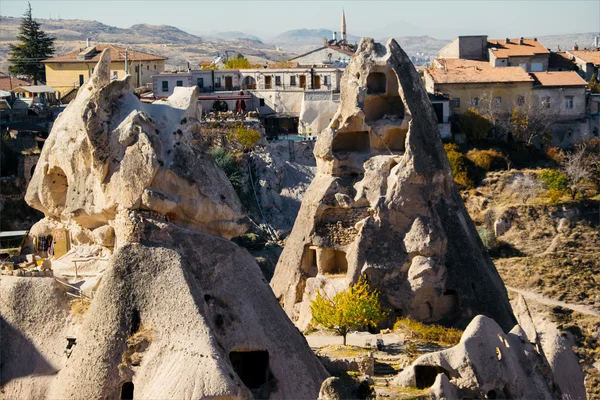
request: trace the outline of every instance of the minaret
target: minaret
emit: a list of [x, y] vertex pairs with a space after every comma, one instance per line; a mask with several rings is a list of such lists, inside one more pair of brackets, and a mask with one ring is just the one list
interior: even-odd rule
[[341, 28], [341, 42], [344, 43], [346, 42], [346, 27], [345, 14], [343, 9], [342, 13]]

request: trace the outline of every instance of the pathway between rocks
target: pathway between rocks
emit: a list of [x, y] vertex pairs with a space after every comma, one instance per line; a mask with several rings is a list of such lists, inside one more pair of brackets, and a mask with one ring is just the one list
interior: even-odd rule
[[552, 299], [539, 294], [534, 292], [529, 291], [508, 286], [505, 286], [507, 290], [520, 294], [525, 298], [550, 306], [557, 306], [587, 315], [598, 317], [600, 317], [600, 311], [592, 307], [588, 306], [568, 303], [561, 301]]

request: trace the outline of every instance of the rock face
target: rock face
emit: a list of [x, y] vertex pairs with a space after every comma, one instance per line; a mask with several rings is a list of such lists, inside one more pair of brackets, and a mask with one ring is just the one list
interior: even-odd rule
[[322, 289], [331, 295], [355, 283], [361, 274], [367, 274], [372, 285], [380, 290], [383, 305], [393, 311], [392, 315], [407, 315], [423, 321], [438, 321], [465, 326], [477, 313], [491, 316], [507, 331], [515, 322], [503, 283], [480, 240], [452, 179], [451, 170], [440, 139], [436, 117], [420, 78], [407, 56], [393, 39], [384, 46], [364, 38], [342, 77], [341, 104], [329, 127], [320, 134], [314, 151], [317, 161], [317, 174], [306, 193], [296, 222], [277, 266], [271, 285], [275, 294], [299, 328], [304, 329], [311, 320], [309, 305], [317, 290]]
[[561, 399], [561, 393], [554, 381], [554, 377], [543, 356], [538, 353], [523, 330], [517, 325], [506, 335], [496, 322], [487, 317], [476, 316], [464, 332], [459, 344], [450, 349], [421, 356], [408, 368], [401, 372], [394, 382], [395, 385], [423, 388], [431, 387], [434, 398], [486, 398]]
[[[76, 241], [115, 248], [87, 311], [81, 311], [81, 323], [69, 309], [66, 297], [54, 279], [34, 278], [9, 277], [0, 278], [0, 313], [2, 326], [0, 383], [6, 398], [255, 398], [316, 398], [327, 373], [296, 328], [278, 304], [252, 255], [226, 239], [243, 231], [239, 202], [227, 178], [212, 159], [188, 143], [185, 134], [195, 127], [196, 93], [192, 89], [179, 90], [168, 101], [149, 106], [141, 104], [130, 92], [129, 79], [109, 82], [109, 53], [103, 53], [94, 76], [60, 118], [48, 139], [28, 193], [28, 201], [47, 215], [32, 231], [45, 232], [59, 225], [67, 228]], [[76, 341], [64, 353], [69, 335]]]
[[[133, 93], [133, 86], [130, 79], [110, 81], [110, 55], [105, 52], [89, 82], [81, 88], [76, 98], [58, 118], [44, 147], [26, 194], [26, 202], [50, 218], [77, 222], [92, 241], [99, 236], [90, 232], [108, 224], [115, 227], [118, 213], [140, 209], [158, 213], [176, 224], [229, 238], [243, 233], [245, 227], [237, 221], [242, 217], [241, 206], [231, 186], [222, 184], [226, 177], [209, 155], [189, 144], [191, 135], [199, 129], [200, 110], [198, 106], [196, 90], [189, 88], [177, 88], [174, 94], [166, 100], [152, 104], [141, 103]], [[128, 241], [117, 232], [117, 246]]]

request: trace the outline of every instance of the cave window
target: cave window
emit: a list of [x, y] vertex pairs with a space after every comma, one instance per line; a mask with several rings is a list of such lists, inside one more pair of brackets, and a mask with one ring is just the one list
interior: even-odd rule
[[229, 358], [234, 370], [246, 387], [250, 389], [258, 389], [269, 380], [269, 355], [267, 350], [260, 350], [258, 351], [233, 351], [229, 353]]
[[401, 152], [405, 151], [405, 143], [407, 131], [406, 129], [396, 128], [390, 128], [387, 133], [384, 140], [385, 144], [390, 151], [397, 151]]
[[45, 177], [45, 185], [48, 189], [50, 196], [51, 200], [55, 207], [61, 207], [65, 206], [68, 188], [68, 183], [66, 175], [62, 169], [58, 167], [54, 167], [49, 171]]
[[302, 264], [303, 271], [308, 277], [313, 277], [317, 275], [317, 264], [316, 247], [310, 246], [305, 246]]
[[332, 150], [334, 153], [339, 152], [370, 152], [369, 135], [367, 131], [345, 132], [340, 132], [338, 131], [335, 136], [333, 140], [332, 146]]
[[367, 80], [367, 94], [385, 94], [386, 90], [387, 82], [385, 74], [380, 72], [373, 72], [368, 75]]
[[339, 250], [335, 250], [327, 249], [322, 259], [322, 273], [325, 275], [336, 275], [343, 274], [347, 273], [348, 265], [345, 252]]
[[438, 366], [424, 365], [416, 365], [415, 368], [415, 377], [416, 385], [418, 389], [423, 389], [431, 387], [434, 383], [436, 378], [439, 373], [443, 373], [450, 379], [449, 373], [443, 368]]
[[133, 396], [134, 392], [134, 384], [131, 382], [124, 382], [121, 388], [121, 397], [119, 397], [123, 400], [131, 400], [135, 397]]

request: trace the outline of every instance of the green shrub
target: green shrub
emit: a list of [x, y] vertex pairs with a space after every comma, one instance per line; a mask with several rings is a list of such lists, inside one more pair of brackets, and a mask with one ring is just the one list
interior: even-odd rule
[[228, 135], [228, 139], [237, 143], [241, 145], [244, 150], [248, 150], [252, 149], [261, 138], [261, 134], [257, 131], [253, 129], [248, 128], [241, 123], [235, 125], [234, 129]]
[[542, 181], [548, 190], [555, 191], [565, 194], [567, 194], [569, 189], [569, 181], [568, 176], [556, 170], [544, 170], [538, 174], [539, 179]]
[[476, 180], [475, 172], [471, 161], [462, 153], [456, 144], [449, 143], [444, 145], [444, 146], [452, 171], [453, 178], [459, 189], [464, 190], [474, 188]]
[[459, 342], [463, 332], [461, 330], [453, 328], [447, 328], [436, 324], [427, 325], [409, 318], [399, 318], [394, 325], [394, 331], [401, 331], [407, 336], [425, 341], [451, 345], [455, 345]]
[[242, 187], [243, 177], [237, 162], [231, 153], [229, 153], [220, 147], [216, 147], [211, 151], [211, 155], [212, 155], [215, 161], [224, 172], [231, 183], [234, 189], [239, 195], [243, 192]]
[[465, 156], [474, 163], [477, 167], [486, 172], [493, 171], [502, 170], [507, 169], [507, 158], [503, 154], [496, 150], [492, 149], [483, 150], [475, 149], [471, 149]]
[[492, 122], [488, 119], [480, 114], [477, 109], [470, 107], [467, 111], [458, 117], [458, 123], [461, 130], [471, 142], [475, 142], [484, 138], [488, 135], [493, 126]]
[[491, 249], [494, 246], [496, 239], [494, 232], [492, 230], [485, 227], [481, 227], [477, 229], [477, 231], [484, 245], [487, 249]]

